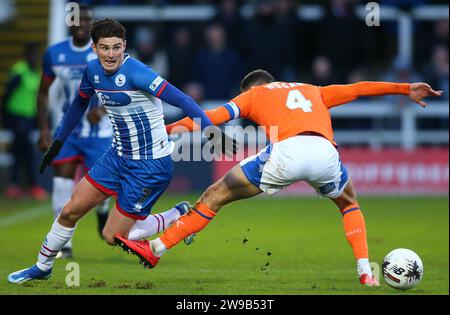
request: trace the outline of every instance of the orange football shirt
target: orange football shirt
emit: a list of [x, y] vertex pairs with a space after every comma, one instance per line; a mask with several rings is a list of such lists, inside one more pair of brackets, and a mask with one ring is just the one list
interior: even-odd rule
[[[246, 118], [265, 128], [268, 139], [273, 143], [278, 142], [301, 133], [310, 132], [319, 134], [335, 144], [329, 109], [335, 106], [350, 102], [361, 96], [371, 96], [393, 94], [409, 94], [409, 83], [363, 82], [345, 85], [333, 85], [322, 87], [299, 83], [275, 82], [269, 84], [253, 87], [238, 96], [225, 105], [213, 110], [205, 111], [213, 124], [217, 125], [236, 118]], [[199, 127], [193, 123], [189, 117], [167, 126], [169, 134], [175, 126], [183, 126], [195, 131]], [[273, 132], [275, 126], [278, 132]]]

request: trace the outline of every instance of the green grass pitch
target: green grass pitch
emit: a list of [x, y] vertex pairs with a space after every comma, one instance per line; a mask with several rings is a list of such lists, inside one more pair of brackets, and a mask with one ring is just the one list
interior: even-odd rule
[[[382, 286], [375, 288], [361, 287], [358, 282], [352, 251], [345, 238], [340, 214], [330, 201], [319, 198], [268, 198], [264, 197], [240, 201], [225, 207], [204, 231], [199, 234], [191, 246], [180, 244], [162, 258], [157, 268], [151, 270], [145, 269], [139, 264], [136, 256], [126, 254], [117, 247], [111, 247], [102, 242], [97, 234], [95, 214], [91, 212], [79, 224], [74, 239], [74, 260], [56, 261], [53, 276], [47, 281], [30, 282], [19, 285], [8, 284], [6, 278], [9, 273], [32, 265], [35, 261], [41, 244], [52, 223], [52, 214], [49, 203], [40, 204], [32, 201], [12, 202], [0, 198], [0, 294], [175, 294], [211, 295], [244, 294], [271, 295], [374, 294], [392, 295], [401, 294], [412, 295], [449, 294], [449, 216], [448, 197], [425, 198], [417, 197], [393, 198], [359, 198], [367, 224], [370, 260], [380, 264], [385, 255], [393, 249], [401, 247], [412, 249], [420, 255], [424, 264], [424, 277], [417, 287], [407, 291], [397, 291], [387, 286], [381, 278]], [[66, 264], [71, 261], [78, 263], [80, 268], [80, 287], [66, 287]], [[195, 201], [196, 196], [177, 196], [165, 195], [156, 205], [155, 212], [163, 211], [181, 200]]]

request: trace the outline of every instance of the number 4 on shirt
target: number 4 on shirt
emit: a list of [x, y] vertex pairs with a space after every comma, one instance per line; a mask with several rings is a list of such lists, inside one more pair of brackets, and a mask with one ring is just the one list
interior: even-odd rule
[[305, 112], [312, 112], [312, 104], [309, 100], [305, 99], [305, 98], [299, 90], [292, 90], [290, 91], [289, 91], [286, 103], [286, 106], [290, 109], [295, 109], [299, 108], [303, 110]]

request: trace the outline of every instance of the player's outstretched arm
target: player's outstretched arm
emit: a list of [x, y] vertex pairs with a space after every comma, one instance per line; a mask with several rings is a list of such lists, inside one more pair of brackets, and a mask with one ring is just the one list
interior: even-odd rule
[[325, 105], [329, 108], [353, 101], [359, 97], [368, 96], [399, 95], [409, 95], [413, 101], [420, 102], [425, 96], [440, 96], [439, 92], [432, 90], [430, 86], [425, 83], [402, 83], [380, 82], [373, 82], [366, 81], [353, 84], [341, 85], [333, 85], [322, 87], [320, 87], [321, 94]]
[[[175, 133], [180, 132], [195, 131], [200, 129], [199, 125], [194, 123], [193, 119], [186, 117], [182, 119], [166, 126], [167, 133]], [[205, 111], [205, 113], [211, 121], [213, 125], [219, 125], [226, 122], [230, 120], [230, 116], [228, 110], [224, 107], [226, 106], [222, 106], [215, 109]]]
[[200, 127], [207, 138], [215, 144], [220, 144], [223, 153], [231, 156], [237, 152], [237, 145], [236, 141], [218, 128], [211, 121], [196, 102], [189, 96], [185, 94], [169, 83], [167, 83], [158, 97], [167, 103], [177, 107], [181, 108], [188, 117], [193, 120], [199, 119]]
[[[208, 117], [197, 103], [188, 95], [184, 93], [162, 78], [156, 73], [146, 66], [144, 64], [135, 71], [134, 70], [133, 79], [134, 85], [140, 90], [151, 94], [163, 101], [171, 105], [180, 108], [191, 119], [199, 123], [201, 129], [209, 140], [215, 143], [221, 140], [222, 148], [222, 152], [226, 154], [233, 154], [236, 152], [235, 147], [235, 141], [224, 133], [220, 132], [220, 128], [214, 126]], [[223, 145], [227, 143], [233, 144], [231, 146]]]
[[437, 91], [433, 90], [429, 84], [420, 82], [418, 83], [414, 83], [410, 84], [409, 95], [410, 99], [417, 103], [422, 107], [426, 107], [426, 103], [422, 100], [426, 97], [433, 96], [441, 96], [443, 92], [444, 91]]

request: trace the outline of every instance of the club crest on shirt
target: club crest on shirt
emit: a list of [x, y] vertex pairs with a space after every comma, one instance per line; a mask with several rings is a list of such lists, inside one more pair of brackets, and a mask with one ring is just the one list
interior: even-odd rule
[[120, 74], [116, 76], [115, 80], [115, 84], [119, 87], [123, 86], [125, 84], [126, 80], [126, 79], [125, 75], [121, 74]]

